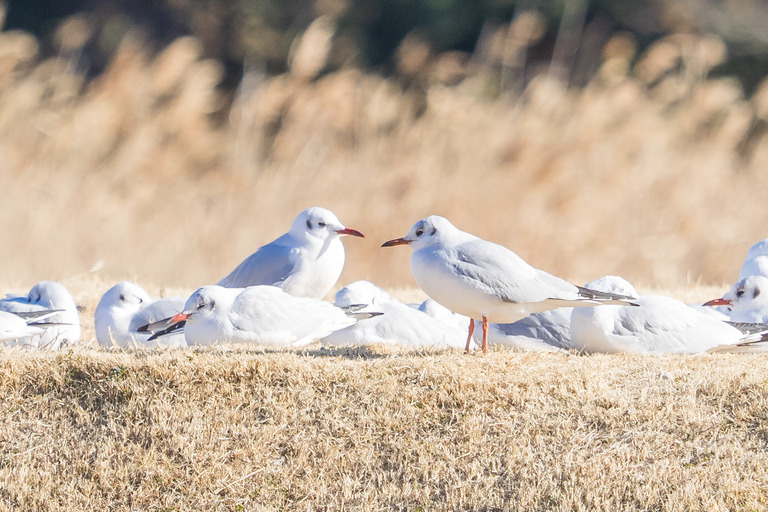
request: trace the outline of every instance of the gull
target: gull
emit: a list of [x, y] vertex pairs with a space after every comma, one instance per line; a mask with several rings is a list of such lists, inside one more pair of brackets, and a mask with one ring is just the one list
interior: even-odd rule
[[[539, 313], [535, 313], [514, 323], [506, 323], [502, 324], [490, 323], [488, 330], [488, 343], [502, 345], [525, 350], [538, 351], [554, 351], [567, 350], [575, 348], [572, 342], [570, 325], [573, 308], [563, 307]], [[636, 297], [638, 292], [629, 282], [619, 276], [607, 275], [583, 285], [590, 290]]]
[[143, 325], [163, 319], [177, 313], [182, 309], [185, 302], [183, 298], [170, 298], [152, 299], [145, 290], [135, 283], [124, 281], [114, 285], [102, 296], [94, 312], [94, 324], [97, 341], [101, 346], [110, 347], [115, 345], [126, 348], [137, 347], [151, 348], [166, 347], [185, 347], [186, 343], [183, 333], [167, 336], [160, 342], [154, 340], [149, 341], [151, 333], [140, 332], [138, 328]]
[[464, 344], [464, 331], [451, 323], [437, 319], [423, 311], [396, 299], [370, 281], [361, 280], [351, 283], [336, 293], [334, 304], [339, 307], [348, 308], [365, 306], [357, 312], [374, 312], [382, 314], [359, 320], [354, 324], [332, 333], [321, 340], [324, 345], [339, 346], [348, 346], [372, 344], [386, 344], [390, 345], [447, 347], [462, 348]]
[[[188, 298], [181, 312], [165, 320], [145, 326], [142, 330], [156, 332], [151, 339], [162, 336], [167, 332], [172, 332], [177, 325], [185, 321], [184, 334], [188, 345], [209, 345], [217, 343], [252, 343], [276, 346], [302, 346], [355, 323], [356, 319], [350, 316], [343, 310], [326, 301], [305, 297], [296, 297], [275, 286], [261, 285], [242, 288], [227, 288], [216, 285], [208, 285], [198, 289]], [[160, 331], [156, 331], [160, 327], [165, 327]]]
[[749, 249], [739, 273], [738, 281], [752, 275], [757, 275], [768, 276], [768, 238], [760, 241], [752, 245]]
[[751, 275], [738, 280], [723, 297], [706, 302], [703, 306], [726, 306], [730, 308], [730, 321], [738, 323], [768, 323], [768, 278], [762, 275]]
[[609, 353], [622, 352], [656, 354], [681, 353], [697, 353], [709, 351], [730, 349], [740, 345], [748, 345], [763, 340], [768, 325], [738, 325], [727, 322], [694, 306], [690, 306], [671, 297], [652, 295], [643, 295], [631, 300], [637, 307], [609, 306], [574, 309], [571, 316], [571, 334], [574, 348], [589, 353]]
[[63, 345], [70, 345], [78, 342], [81, 335], [81, 328], [78, 310], [73, 298], [69, 291], [62, 284], [52, 281], [42, 281], [31, 288], [27, 295], [10, 295], [0, 301], [0, 310], [17, 314], [43, 314], [56, 310], [55, 315], [48, 315], [43, 331], [33, 338], [28, 340], [24, 340], [23, 344], [43, 349], [56, 350]]
[[[630, 304], [627, 297], [588, 290], [532, 266], [506, 247], [482, 239], [460, 230], [443, 217], [432, 215], [417, 222], [405, 236], [385, 242], [382, 247], [408, 245], [412, 247], [411, 270], [418, 285], [432, 298], [450, 310], [477, 320], [482, 320], [483, 336], [482, 345], [483, 353], [487, 353], [488, 322], [501, 323], [515, 322], [531, 314], [562, 307], [582, 307], [603, 304]], [[470, 320], [466, 349], [468, 354], [475, 322]]]
[[311, 207], [301, 212], [294, 220], [288, 232], [270, 243], [261, 247], [237, 266], [231, 273], [219, 281], [218, 285], [230, 288], [242, 288], [255, 285], [275, 285], [294, 296], [321, 298], [327, 294], [340, 277], [345, 261], [345, 250], [340, 238], [345, 235], [364, 237], [359, 231], [345, 227], [331, 211], [318, 207]]

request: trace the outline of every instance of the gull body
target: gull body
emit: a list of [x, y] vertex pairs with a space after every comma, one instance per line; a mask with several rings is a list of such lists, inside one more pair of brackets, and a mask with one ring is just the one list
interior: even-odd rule
[[571, 332], [574, 348], [591, 353], [608, 353], [623, 352], [657, 354], [678, 353], [696, 353], [736, 346], [753, 341], [754, 336], [746, 334], [732, 325], [712, 315], [670, 297], [647, 295], [632, 300], [638, 307], [606, 306], [573, 310], [571, 317]]
[[327, 294], [340, 277], [345, 261], [345, 250], [340, 237], [347, 235], [364, 237], [359, 231], [346, 228], [331, 211], [318, 207], [312, 207], [301, 212], [294, 220], [288, 232], [270, 243], [261, 247], [237, 266], [231, 273], [219, 281], [218, 285], [230, 288], [241, 288], [257, 285], [275, 285], [294, 296], [321, 298]]
[[[531, 314], [566, 306], [581, 307], [607, 303], [627, 303], [625, 299], [598, 292], [590, 292], [544, 271], [534, 268], [506, 247], [484, 240], [460, 230], [443, 217], [433, 215], [417, 222], [404, 237], [385, 242], [384, 247], [407, 244], [412, 247], [411, 268], [416, 283], [432, 298], [452, 311], [483, 322], [483, 352], [487, 349], [487, 323], [509, 323], [517, 321]], [[475, 323], [470, 323], [467, 352]]]
[[382, 314], [360, 320], [356, 323], [326, 336], [322, 341], [325, 345], [340, 346], [347, 346], [373, 344], [383, 344], [407, 346], [425, 346], [462, 348], [464, 344], [464, 331], [452, 323], [438, 320], [419, 309], [403, 303], [369, 281], [356, 281], [337, 292], [334, 304], [339, 307], [366, 306], [359, 312], [374, 312]]
[[263, 285], [240, 288], [226, 288], [210, 284], [195, 291], [187, 300], [182, 312], [169, 319], [168, 326], [185, 320], [184, 332], [188, 345], [208, 345], [218, 343], [251, 343], [275, 346], [302, 346], [355, 323], [355, 319], [349, 316], [341, 309], [328, 302], [317, 299], [290, 295], [278, 287]]
[[760, 241], [754, 244], [750, 247], [740, 270], [738, 280], [754, 275], [760, 275], [768, 277], [768, 238]]
[[0, 310], [15, 313], [44, 313], [51, 310], [60, 310], [54, 315], [47, 316], [45, 329], [32, 339], [25, 340], [23, 344], [49, 350], [59, 349], [63, 345], [71, 345], [80, 341], [81, 327], [78, 310], [73, 298], [69, 291], [62, 284], [52, 281], [43, 281], [33, 286], [27, 295], [21, 296], [8, 296], [0, 301]]
[[138, 331], [140, 326], [166, 318], [179, 312], [185, 304], [185, 299], [176, 297], [156, 299], [149, 296], [145, 290], [135, 283], [124, 281], [113, 286], [101, 298], [94, 312], [94, 325], [98, 344], [107, 347], [118, 346], [126, 348], [140, 347], [147, 348], [170, 347], [185, 347], [186, 343], [183, 333], [169, 335], [158, 341], [149, 339], [151, 334]]

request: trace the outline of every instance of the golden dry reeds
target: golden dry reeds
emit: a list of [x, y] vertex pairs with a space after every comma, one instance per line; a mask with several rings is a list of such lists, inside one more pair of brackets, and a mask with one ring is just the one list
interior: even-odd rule
[[[438, 56], [426, 70], [435, 76], [423, 80], [427, 109], [420, 92], [405, 90], [389, 79], [348, 69], [311, 79], [323, 65], [312, 62], [308, 37], [297, 48], [295, 73], [270, 78], [253, 67], [227, 121], [220, 121], [224, 97], [217, 87], [222, 72], [217, 62], [201, 59], [198, 42], [185, 37], [154, 55], [134, 33], [126, 37], [103, 74], [88, 83], [65, 58], [36, 62], [34, 38], [20, 33], [0, 33], [0, 173], [5, 189], [0, 239], [5, 252], [2, 280], [23, 284], [78, 275], [96, 266], [105, 280], [131, 278], [158, 285], [192, 287], [217, 280], [252, 251], [285, 231], [298, 210], [318, 204], [334, 210], [343, 222], [364, 232], [368, 239], [348, 241], [348, 265], [340, 283], [366, 277], [386, 287], [411, 285], [407, 251], [380, 251], [379, 242], [402, 234], [418, 219], [433, 212], [447, 216], [460, 227], [510, 247], [537, 266], [580, 283], [609, 272], [649, 286], [731, 282], [748, 245], [766, 236], [767, 213], [762, 200], [767, 178], [768, 146], [763, 127], [764, 87], [748, 99], [732, 79], [708, 79], [705, 72], [722, 58], [722, 44], [712, 37], [670, 36], [652, 47], [630, 68], [634, 42], [621, 33], [606, 46], [604, 66], [585, 89], [564, 89], [559, 83], [539, 77], [519, 92], [488, 98], [486, 84], [503, 79], [523, 64], [509, 62], [499, 70], [455, 55]], [[330, 22], [322, 22], [323, 38], [332, 37]]]

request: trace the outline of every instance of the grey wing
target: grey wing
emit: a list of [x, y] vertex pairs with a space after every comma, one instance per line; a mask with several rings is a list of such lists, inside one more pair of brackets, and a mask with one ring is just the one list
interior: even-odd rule
[[295, 269], [295, 262], [289, 246], [277, 243], [281, 240], [279, 239], [271, 244], [262, 247], [243, 261], [226, 277], [219, 281], [218, 285], [230, 288], [242, 288], [257, 285], [275, 285], [280, 283], [293, 273]]
[[575, 285], [548, 273], [534, 268], [513, 252], [502, 246], [489, 242], [479, 240], [472, 243], [464, 244], [457, 249], [458, 260], [455, 270], [464, 280], [497, 295], [505, 302], [515, 303], [538, 302], [552, 298], [577, 299], [577, 289]]
[[560, 308], [533, 314], [512, 324], [497, 324], [498, 329], [506, 335], [513, 336], [524, 336], [541, 340], [547, 343], [560, 348], [571, 348], [570, 324], [571, 312], [573, 310], [566, 308]]
[[0, 310], [1, 310], [13, 313], [22, 313], [43, 311], [49, 309], [37, 304], [33, 304], [29, 302], [26, 296], [17, 296], [15, 297], [10, 297], [0, 300]]
[[166, 298], [164, 299], [159, 299], [152, 303], [135, 314], [129, 326], [130, 332], [138, 332], [139, 327], [164, 319], [171, 317], [184, 310], [185, 300], [181, 298]]

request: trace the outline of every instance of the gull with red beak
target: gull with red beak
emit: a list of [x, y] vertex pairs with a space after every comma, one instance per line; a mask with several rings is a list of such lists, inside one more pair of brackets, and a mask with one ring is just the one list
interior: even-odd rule
[[359, 231], [345, 227], [331, 211], [318, 207], [311, 207], [301, 212], [294, 220], [289, 231], [272, 242], [261, 247], [237, 266], [231, 273], [219, 281], [218, 285], [229, 288], [242, 288], [255, 285], [274, 285], [295, 296], [321, 298], [327, 294], [339, 279], [345, 263], [345, 250], [340, 238], [345, 235], [364, 237]]
[[[460, 230], [443, 217], [432, 215], [417, 222], [405, 236], [385, 242], [382, 247], [408, 245], [412, 248], [411, 271], [418, 285], [432, 298], [450, 310], [477, 320], [482, 320], [483, 335], [482, 348], [487, 353], [488, 322], [511, 323], [533, 314], [561, 307], [585, 307], [603, 304], [632, 305], [631, 298], [624, 295], [594, 291], [574, 285], [565, 280], [533, 267], [506, 247], [487, 241]], [[466, 350], [468, 354], [475, 323], [470, 321]]]
[[357, 319], [331, 303], [318, 299], [292, 296], [277, 287], [263, 285], [244, 288], [226, 288], [210, 284], [195, 291], [187, 300], [182, 311], [170, 318], [140, 327], [140, 332], [153, 332], [150, 341], [169, 334], [174, 334], [182, 327], [188, 345], [209, 345], [219, 343], [250, 343], [275, 346], [302, 346], [355, 323]]
[[738, 280], [727, 293], [721, 298], [710, 300], [702, 305], [707, 306], [725, 306], [730, 308], [730, 321], [738, 323], [768, 323], [768, 278], [762, 275], [752, 275]]

